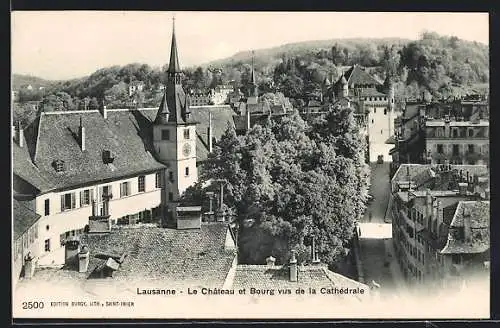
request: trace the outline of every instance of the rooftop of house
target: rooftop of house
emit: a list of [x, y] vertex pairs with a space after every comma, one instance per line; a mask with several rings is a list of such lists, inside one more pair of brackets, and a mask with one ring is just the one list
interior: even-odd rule
[[35, 212], [35, 200], [19, 200], [15, 198], [13, 200], [13, 234], [14, 240], [18, 240], [26, 231], [36, 223], [41, 216]]
[[[459, 202], [450, 225], [450, 235], [445, 246], [441, 252], [443, 254], [463, 254], [482, 253], [490, 249], [490, 205], [489, 201], [462, 201]], [[464, 228], [464, 220], [470, 220], [471, 236], [470, 242], [466, 242], [463, 237], [463, 234], [454, 234], [453, 229]]]
[[355, 87], [358, 85], [375, 85], [377, 86], [383, 84], [377, 80], [363, 69], [361, 66], [356, 64], [347, 70], [344, 74], [347, 80], [349, 87]]
[[[468, 199], [467, 196], [460, 196], [459, 191], [447, 190], [430, 190], [431, 197], [438, 198], [442, 203], [443, 208], [448, 206], [451, 204], [463, 199], [464, 200]], [[416, 198], [421, 198], [426, 197], [426, 190], [420, 190], [418, 191], [400, 191], [396, 193], [397, 197], [402, 201], [406, 203], [410, 200]]]
[[[107, 110], [107, 118], [97, 111], [42, 113], [24, 132], [25, 140], [23, 148], [17, 142], [13, 143], [14, 166], [13, 170], [16, 175], [42, 192], [73, 187], [97, 181], [110, 180], [165, 168], [166, 167], [155, 158], [152, 138], [153, 124], [158, 109], [150, 108], [135, 110]], [[212, 112], [212, 136], [218, 140], [229, 126], [234, 129], [233, 110], [227, 106], [202, 106], [191, 109], [192, 118], [197, 122], [197, 160], [205, 160], [208, 153], [208, 113]], [[81, 149], [78, 138], [80, 119], [85, 130], [85, 152]], [[109, 151], [114, 160], [110, 165], [103, 162], [103, 151]], [[55, 161], [64, 161], [64, 171], [57, 172], [54, 165]]]
[[[395, 173], [392, 179], [392, 182], [404, 181], [408, 181], [408, 177], [413, 181], [418, 177], [420, 181], [424, 174], [429, 174], [429, 178], [431, 176], [430, 169], [435, 173], [439, 173], [443, 171], [447, 170], [446, 165], [420, 164], [401, 164]], [[467, 171], [471, 175], [480, 176], [489, 175], [489, 168], [485, 165], [449, 165], [449, 170], [458, 172], [462, 171], [465, 175]]]
[[189, 230], [182, 230], [154, 227], [145, 227], [114, 229], [109, 234], [85, 234], [80, 237], [81, 244], [87, 246], [90, 252], [90, 259], [87, 272], [80, 273], [75, 268], [67, 266], [59, 269], [53, 268], [38, 269], [30, 282], [45, 281], [76, 281], [81, 284], [91, 283], [100, 277], [97, 271], [110, 257], [118, 258], [125, 254], [123, 261], [111, 277], [103, 280], [107, 284], [119, 283], [125, 281], [146, 281], [167, 283], [168, 286], [202, 285], [206, 287], [222, 287], [235, 257], [234, 250], [225, 248], [229, 228], [227, 224], [217, 223], [202, 223], [201, 229]]
[[[306, 289], [309, 287], [315, 288], [319, 291], [320, 288], [350, 288], [354, 289], [358, 288], [363, 289], [366, 295], [369, 291], [369, 287], [366, 285], [331, 271], [323, 264], [314, 264], [312, 265], [298, 266], [298, 278], [296, 282], [290, 281], [290, 270], [288, 265], [284, 266], [275, 265], [271, 266], [267, 265], [239, 265], [237, 266], [233, 282], [233, 288], [238, 288], [275, 289], [292, 289], [292, 293], [298, 287]], [[354, 295], [350, 295], [346, 297], [351, 297]]]
[[[450, 120], [449, 123], [450, 126], [464, 127], [475, 126], [489, 126], [489, 121], [487, 120], [469, 121], [464, 121]], [[448, 123], [443, 119], [429, 119], [425, 121], [425, 125], [428, 127], [433, 127], [444, 126]]]
[[206, 159], [209, 153], [208, 138], [209, 117], [209, 113], [211, 113], [212, 121], [211, 120], [212, 132], [212, 137], [219, 141], [227, 128], [235, 129], [235, 123], [233, 117], [234, 112], [228, 105], [222, 105], [220, 106], [201, 106], [191, 109], [191, 114], [198, 123], [196, 126], [197, 142], [196, 150], [197, 160], [202, 161]]
[[[98, 111], [55, 113], [43, 113], [29, 126], [25, 130], [25, 147], [14, 146], [14, 173], [43, 192], [55, 189], [63, 189], [80, 185], [84, 185], [90, 182], [107, 180], [145, 172], [151, 172], [166, 167], [153, 157], [152, 132], [152, 121], [156, 113], [157, 109], [145, 109], [143, 110], [109, 110], [107, 120]], [[81, 149], [79, 142], [79, 133], [80, 119], [85, 130], [85, 150]], [[104, 163], [104, 151], [109, 151], [114, 160], [111, 164]], [[56, 172], [55, 161], [64, 161], [64, 171]]]

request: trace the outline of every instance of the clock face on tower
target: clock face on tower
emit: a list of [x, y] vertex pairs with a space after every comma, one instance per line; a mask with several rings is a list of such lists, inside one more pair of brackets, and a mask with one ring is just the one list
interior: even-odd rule
[[190, 155], [191, 151], [191, 145], [189, 143], [185, 143], [183, 147], [183, 155], [187, 157], [188, 156]]

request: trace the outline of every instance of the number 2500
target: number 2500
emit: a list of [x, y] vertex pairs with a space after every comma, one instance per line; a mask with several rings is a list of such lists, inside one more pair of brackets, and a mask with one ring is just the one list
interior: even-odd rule
[[37, 301], [33, 302], [29, 301], [31, 302], [22, 302], [22, 309], [42, 309], [44, 308], [44, 304], [43, 302], [39, 302]]

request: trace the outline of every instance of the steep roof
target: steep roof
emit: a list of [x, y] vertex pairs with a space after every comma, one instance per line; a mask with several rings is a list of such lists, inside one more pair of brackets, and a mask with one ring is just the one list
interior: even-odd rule
[[[440, 173], [440, 167], [444, 167], [443, 166], [427, 164], [401, 164], [395, 173], [392, 179], [393, 182], [402, 181], [407, 181], [408, 174], [410, 178], [413, 182], [416, 177], [422, 177], [425, 173], [431, 169], [438, 174]], [[452, 171], [460, 171], [467, 172], [471, 175], [483, 176], [489, 173], [488, 167], [485, 165], [450, 165]]]
[[109, 256], [119, 256], [126, 254], [123, 262], [110, 278], [103, 280], [97, 279], [107, 286], [120, 285], [124, 282], [149, 282], [148, 287], [154, 286], [158, 288], [189, 286], [199, 286], [215, 288], [222, 288], [235, 256], [234, 250], [225, 250], [225, 243], [228, 230], [227, 224], [214, 223], [212, 224], [203, 224], [199, 230], [179, 230], [155, 227], [124, 228], [113, 230], [108, 234], [86, 234], [81, 236], [81, 243], [88, 246], [90, 253], [90, 262], [87, 272], [81, 273], [73, 269], [64, 268], [59, 270], [53, 269], [38, 270], [31, 280], [34, 286], [40, 281], [58, 281], [62, 283], [71, 281], [85, 290], [87, 285], [92, 286], [96, 279], [91, 279], [97, 276], [95, 270], [103, 264]]
[[172, 33], [171, 48], [170, 57], [170, 61], [169, 65], [168, 72], [174, 73], [178, 73], [181, 72], [179, 63], [177, 47], [176, 39], [175, 34], [175, 17], [173, 20]]
[[344, 73], [347, 79], [348, 84], [351, 88], [352, 86], [356, 87], [358, 85], [382, 85], [382, 83], [381, 83], [365, 71], [360, 66], [356, 64], [349, 69]]
[[[450, 226], [450, 234], [447, 242], [441, 253], [444, 254], [461, 254], [482, 253], [486, 251], [490, 248], [490, 233], [489, 229], [490, 225], [490, 206], [489, 201], [461, 201], [458, 205], [454, 216]], [[467, 242], [464, 240], [463, 235], [457, 235], [453, 233], [453, 228], [463, 228], [466, 217], [470, 220], [471, 236], [471, 241]]]
[[[15, 148], [13, 172], [43, 192], [55, 189], [63, 189], [87, 184], [91, 182], [120, 178], [144, 172], [151, 172], [166, 167], [153, 158], [152, 131], [152, 119], [157, 110], [151, 109], [144, 110], [110, 111], [106, 120], [98, 111], [78, 112], [44, 113], [33, 124], [38, 125], [37, 134], [30, 134], [36, 129], [26, 129], [27, 148], [31, 149], [34, 166], [27, 161], [31, 160], [23, 149]], [[78, 132], [81, 116], [85, 130], [86, 151], [82, 151], [78, 139]], [[112, 164], [104, 164], [103, 157], [103, 151], [110, 151], [114, 160]], [[66, 169], [62, 172], [56, 172], [54, 165], [55, 160], [64, 161]]]
[[31, 227], [36, 223], [41, 216], [35, 212], [35, 201], [34, 199], [27, 201], [21, 201], [14, 198], [13, 201], [13, 215], [14, 227], [13, 231], [14, 235], [14, 240], [18, 239]]

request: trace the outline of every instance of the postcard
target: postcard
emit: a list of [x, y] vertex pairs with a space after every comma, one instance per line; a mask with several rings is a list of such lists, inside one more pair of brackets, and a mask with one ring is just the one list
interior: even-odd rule
[[489, 42], [487, 13], [254, 12], [66, 11], [12, 11], [12, 262], [13, 318], [244, 319], [397, 319], [490, 318]]

